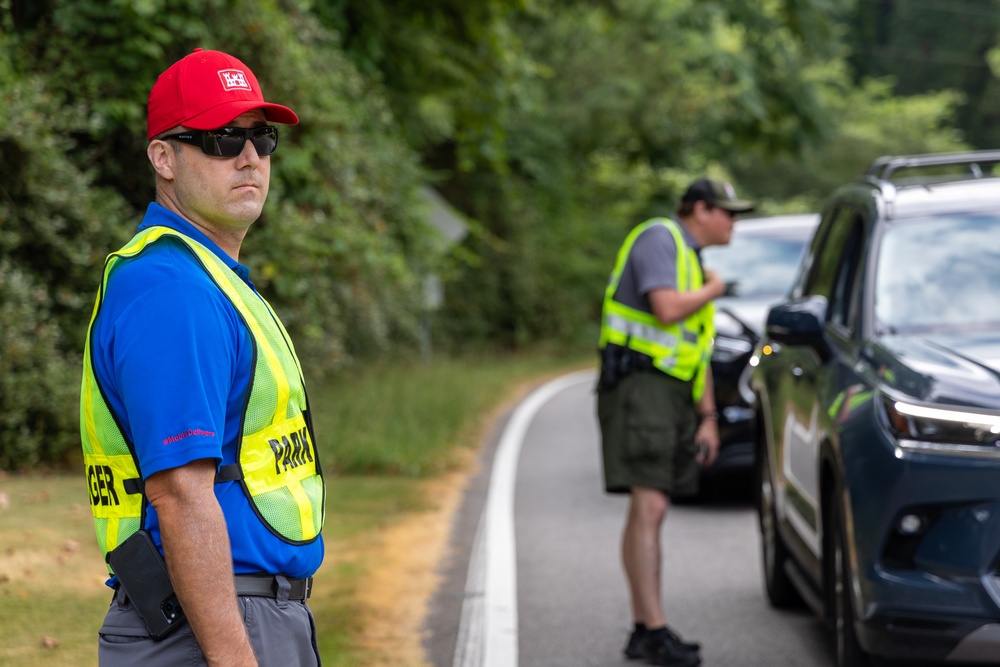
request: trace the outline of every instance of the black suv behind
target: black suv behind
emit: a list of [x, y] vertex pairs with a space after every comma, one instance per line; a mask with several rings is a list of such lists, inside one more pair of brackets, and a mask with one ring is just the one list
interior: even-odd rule
[[979, 663], [1000, 661], [1000, 177], [1000, 151], [880, 158], [862, 178], [836, 191], [826, 206], [789, 297], [769, 311], [765, 332], [751, 359], [759, 485], [758, 503], [766, 592], [773, 605], [784, 606], [804, 599], [833, 629], [838, 665], [867, 665], [873, 656], [910, 663], [929, 661]]

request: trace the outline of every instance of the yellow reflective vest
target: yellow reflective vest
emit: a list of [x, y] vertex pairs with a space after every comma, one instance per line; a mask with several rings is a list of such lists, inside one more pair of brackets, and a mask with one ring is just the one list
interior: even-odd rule
[[81, 433], [84, 461], [98, 541], [105, 556], [143, 525], [146, 507], [137, 457], [105, 400], [93, 369], [90, 346], [91, 335], [111, 273], [119, 261], [133, 257], [166, 236], [183, 242], [235, 308], [252, 336], [255, 363], [250, 394], [242, 416], [242, 437], [238, 446], [237, 463], [217, 476], [217, 481], [239, 481], [257, 516], [277, 537], [293, 545], [313, 542], [320, 534], [325, 512], [325, 489], [310, 421], [306, 393], [300, 365], [287, 332], [267, 302], [237, 276], [220, 258], [200, 243], [172, 229], [156, 225], [139, 232], [127, 245], [107, 258], [101, 288], [97, 296], [87, 336], [81, 392]]
[[705, 385], [705, 375], [709, 367], [714, 336], [714, 305], [710, 302], [680, 322], [663, 324], [652, 314], [625, 305], [614, 298], [631, 250], [638, 236], [654, 225], [664, 225], [673, 236], [677, 248], [676, 283], [678, 292], [692, 291], [703, 286], [703, 276], [696, 253], [686, 242], [678, 223], [668, 218], [654, 218], [639, 225], [630, 232], [620, 249], [605, 292], [599, 348], [604, 349], [609, 343], [625, 347], [650, 357], [654, 366], [665, 373], [685, 381], [693, 380], [693, 397], [696, 402], [702, 397]]

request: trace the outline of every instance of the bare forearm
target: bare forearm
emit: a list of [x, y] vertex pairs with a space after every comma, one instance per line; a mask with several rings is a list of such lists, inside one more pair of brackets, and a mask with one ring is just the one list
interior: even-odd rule
[[709, 367], [706, 372], [704, 392], [695, 406], [699, 422], [695, 438], [699, 449], [698, 458], [700, 464], [707, 467], [713, 464], [717, 457], [720, 446], [720, 439], [718, 425], [718, 417], [714, 395], [714, 388], [711, 370]]
[[699, 416], [703, 418], [708, 418], [717, 416], [714, 389], [714, 383], [711, 368], [707, 368], [705, 375], [705, 384], [703, 393], [697, 403], [696, 408]]
[[[214, 666], [257, 665], [240, 613], [234, 586], [231, 551], [224, 517], [212, 490], [211, 481], [207, 487], [203, 482], [196, 485], [176, 484], [166, 489], [157, 489], [154, 505], [157, 509], [166, 561], [171, 580], [185, 613], [208, 664]], [[210, 473], [214, 477], [214, 465]]]
[[704, 286], [696, 290], [681, 292], [670, 289], [654, 290], [649, 293], [650, 304], [654, 315], [663, 325], [681, 321], [699, 310], [719, 295], [715, 284]]

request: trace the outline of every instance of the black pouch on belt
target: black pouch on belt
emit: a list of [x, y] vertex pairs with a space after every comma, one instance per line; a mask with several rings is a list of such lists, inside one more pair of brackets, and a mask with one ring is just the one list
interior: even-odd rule
[[184, 624], [186, 620], [168, 575], [164, 560], [147, 530], [138, 530], [107, 555], [108, 561], [125, 592], [142, 619], [151, 637], [157, 640], [162, 639]]
[[600, 350], [601, 363], [601, 367], [598, 385], [599, 389], [606, 390], [614, 388], [619, 382], [621, 378], [620, 370], [622, 347], [617, 345], [609, 344], [606, 347]]

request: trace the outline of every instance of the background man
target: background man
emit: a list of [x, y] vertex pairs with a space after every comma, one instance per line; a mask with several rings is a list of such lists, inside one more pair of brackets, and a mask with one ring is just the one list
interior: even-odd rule
[[600, 345], [602, 364], [597, 403], [601, 431], [606, 492], [630, 494], [630, 504], [622, 539], [622, 560], [628, 582], [635, 628], [624, 651], [629, 658], [643, 658], [656, 665], [691, 667], [700, 663], [699, 644], [682, 641], [667, 625], [661, 599], [661, 559], [660, 532], [672, 494], [685, 495], [697, 492], [699, 466], [711, 466], [720, 444], [709, 363], [714, 332], [712, 300], [724, 294], [724, 282], [716, 272], [702, 269], [698, 255], [700, 247], [728, 244], [737, 214], [754, 210], [751, 202], [737, 199], [731, 185], [714, 179], [698, 179], [686, 190], [676, 213], [680, 222], [658, 217], [633, 228], [620, 250], [604, 297]]
[[[155, 173], [156, 195], [131, 242], [109, 257], [88, 332], [81, 397], [81, 432], [99, 544], [115, 565], [109, 584], [117, 590], [100, 632], [99, 657], [101, 665], [318, 665], [313, 617], [306, 603], [313, 575], [323, 560], [322, 526], [325, 495], [299, 360], [278, 318], [254, 288], [247, 268], [239, 263], [240, 246], [248, 230], [261, 213], [269, 188], [270, 157], [277, 145], [278, 129], [267, 121], [294, 125], [299, 119], [290, 108], [265, 102], [257, 80], [246, 64], [222, 52], [197, 49], [162, 72], [149, 95], [147, 155]], [[160, 610], [140, 616], [153, 580], [137, 539], [149, 537], [154, 558], [164, 555], [170, 580], [188, 622], [176, 622], [157, 640]]]

